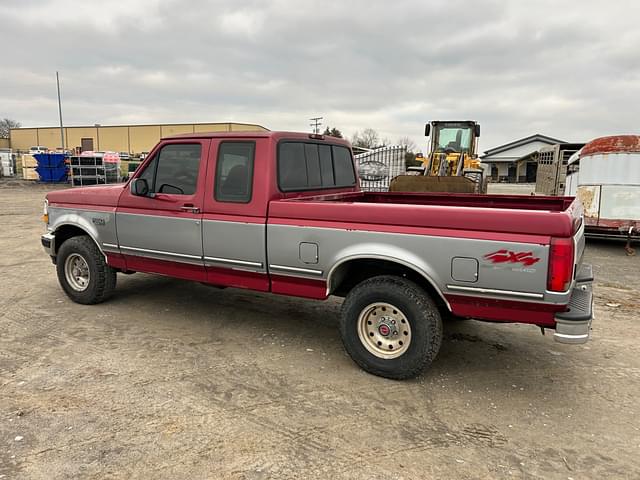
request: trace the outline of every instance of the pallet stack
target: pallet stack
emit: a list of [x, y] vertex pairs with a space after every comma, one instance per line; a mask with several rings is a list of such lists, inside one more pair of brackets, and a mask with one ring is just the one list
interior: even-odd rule
[[34, 156], [30, 154], [23, 154], [21, 157], [22, 167], [22, 171], [23, 179], [28, 180], [39, 180], [39, 176], [36, 170], [37, 162]]

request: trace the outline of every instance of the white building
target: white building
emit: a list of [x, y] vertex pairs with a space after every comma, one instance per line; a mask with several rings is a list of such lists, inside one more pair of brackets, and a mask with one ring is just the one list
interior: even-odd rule
[[536, 152], [542, 147], [567, 142], [540, 134], [536, 134], [487, 150], [480, 157], [482, 164], [487, 166], [486, 171], [491, 181], [498, 182], [518, 183], [519, 182], [535, 183], [537, 164], [535, 160], [523, 161], [532, 154]]

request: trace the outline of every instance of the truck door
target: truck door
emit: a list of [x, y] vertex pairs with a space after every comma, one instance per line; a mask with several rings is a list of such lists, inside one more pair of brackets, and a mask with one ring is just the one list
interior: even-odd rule
[[116, 224], [119, 248], [125, 259], [128, 270], [159, 273], [192, 280], [204, 281], [206, 277], [203, 260], [202, 237], [202, 204], [204, 192], [208, 152], [210, 139], [186, 140], [180, 141], [166, 141], [153, 153], [135, 174], [135, 178], [145, 178], [149, 187], [149, 194], [145, 196], [134, 195], [126, 188], [119, 200], [116, 216]]
[[267, 187], [272, 176], [270, 159], [269, 142], [267, 138], [255, 138], [239, 139], [213, 139], [210, 151], [210, 167], [207, 173], [207, 188], [203, 202], [203, 251], [208, 283], [265, 291], [269, 291], [269, 279], [266, 267], [266, 243]]

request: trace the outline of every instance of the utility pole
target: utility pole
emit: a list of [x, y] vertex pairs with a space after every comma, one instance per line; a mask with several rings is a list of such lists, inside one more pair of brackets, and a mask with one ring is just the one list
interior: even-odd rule
[[59, 76], [58, 71], [56, 71], [57, 93], [58, 98], [59, 116], [60, 127], [61, 141], [61, 147], [64, 152], [65, 149], [64, 136], [63, 121], [62, 117], [61, 98], [60, 89]]
[[96, 143], [97, 143], [96, 147], [96, 151], [100, 151], [100, 144], [99, 133], [99, 129], [101, 126], [101, 124], [97, 123], [95, 123], [94, 126], [96, 129]]
[[310, 119], [312, 123], [310, 123], [310, 126], [313, 127], [313, 133], [318, 134], [319, 134], [320, 130], [320, 126], [322, 126], [322, 124], [321, 120], [323, 120], [323, 117], [315, 117]]

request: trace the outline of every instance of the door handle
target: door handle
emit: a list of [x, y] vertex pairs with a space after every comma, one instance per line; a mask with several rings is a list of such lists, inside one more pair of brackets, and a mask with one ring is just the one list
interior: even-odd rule
[[180, 207], [181, 210], [184, 211], [196, 214], [200, 212], [200, 209], [192, 204], [187, 204]]

